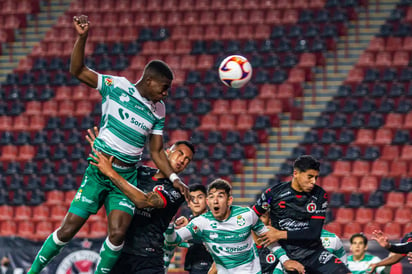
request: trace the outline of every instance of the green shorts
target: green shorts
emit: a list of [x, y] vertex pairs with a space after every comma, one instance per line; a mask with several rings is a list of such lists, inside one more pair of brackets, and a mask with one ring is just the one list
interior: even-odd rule
[[[70, 212], [84, 218], [88, 218], [92, 214], [96, 214], [104, 203], [107, 215], [113, 210], [121, 210], [133, 216], [135, 209], [134, 203], [125, 195], [104, 175], [99, 171], [97, 167], [89, 164], [86, 170], [80, 186], [70, 206], [69, 211]], [[125, 168], [112, 167], [117, 172], [130, 183], [136, 186], [137, 182], [137, 170], [135, 166], [131, 167]]]

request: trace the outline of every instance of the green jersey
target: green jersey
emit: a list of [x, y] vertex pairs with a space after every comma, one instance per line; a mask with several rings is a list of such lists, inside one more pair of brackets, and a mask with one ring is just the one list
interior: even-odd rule
[[[369, 254], [365, 254], [364, 258], [363, 259], [358, 261], [354, 261], [353, 255], [348, 256], [348, 267], [353, 274], [366, 274], [369, 269], [369, 265], [371, 264], [380, 262], [380, 258], [376, 256]], [[372, 273], [381, 273], [384, 269], [384, 267], [379, 267]]]
[[259, 218], [250, 208], [237, 206], [232, 206], [230, 215], [226, 220], [222, 221], [215, 219], [211, 212], [205, 213], [190, 221], [187, 226], [176, 231], [168, 229], [166, 232], [166, 241], [172, 243], [177, 243], [193, 239], [197, 239], [203, 242], [212, 256], [217, 268], [219, 274], [233, 273], [242, 274], [256, 274], [261, 272], [259, 257], [251, 232], [253, 230], [259, 235], [267, 231], [267, 229]]
[[328, 231], [324, 229], [322, 229], [321, 236], [322, 245], [330, 252], [340, 259], [346, 266], [348, 263], [347, 259], [347, 255], [344, 249], [342, 242], [338, 236], [334, 233]]
[[99, 134], [94, 144], [95, 148], [114, 156], [124, 162], [129, 163], [134, 163], [139, 161], [145, 145], [148, 134], [162, 135], [165, 119], [165, 106], [162, 101], [155, 103], [141, 96], [135, 86], [123, 77], [99, 74], [97, 88], [102, 96], [102, 116]]

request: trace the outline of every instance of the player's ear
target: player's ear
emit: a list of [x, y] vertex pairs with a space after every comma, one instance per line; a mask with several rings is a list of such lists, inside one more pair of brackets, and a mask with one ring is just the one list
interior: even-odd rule
[[233, 201], [233, 196], [229, 196], [228, 201], [228, 205], [231, 206]]

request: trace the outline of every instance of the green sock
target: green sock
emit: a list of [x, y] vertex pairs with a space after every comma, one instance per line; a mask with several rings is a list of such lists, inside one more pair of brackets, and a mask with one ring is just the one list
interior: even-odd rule
[[100, 260], [96, 268], [95, 274], [105, 273], [109, 273], [116, 262], [121, 253], [121, 251], [123, 247], [123, 243], [119, 246], [115, 246], [111, 243], [110, 242], [108, 238], [106, 238], [105, 242], [104, 242], [100, 251]]
[[50, 261], [50, 260], [54, 258], [67, 243], [61, 241], [57, 238], [56, 231], [55, 231], [47, 238], [42, 247], [38, 253], [29, 271], [28, 270], [28, 274], [35, 274], [40, 273], [40, 272]]

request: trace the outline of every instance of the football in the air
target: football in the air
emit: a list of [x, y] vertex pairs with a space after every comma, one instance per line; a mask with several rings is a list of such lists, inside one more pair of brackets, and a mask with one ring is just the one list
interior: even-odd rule
[[240, 88], [247, 84], [251, 78], [252, 74], [252, 67], [249, 61], [245, 57], [238, 55], [232, 55], [225, 58], [221, 63], [218, 70], [220, 79], [226, 86], [234, 88]]

